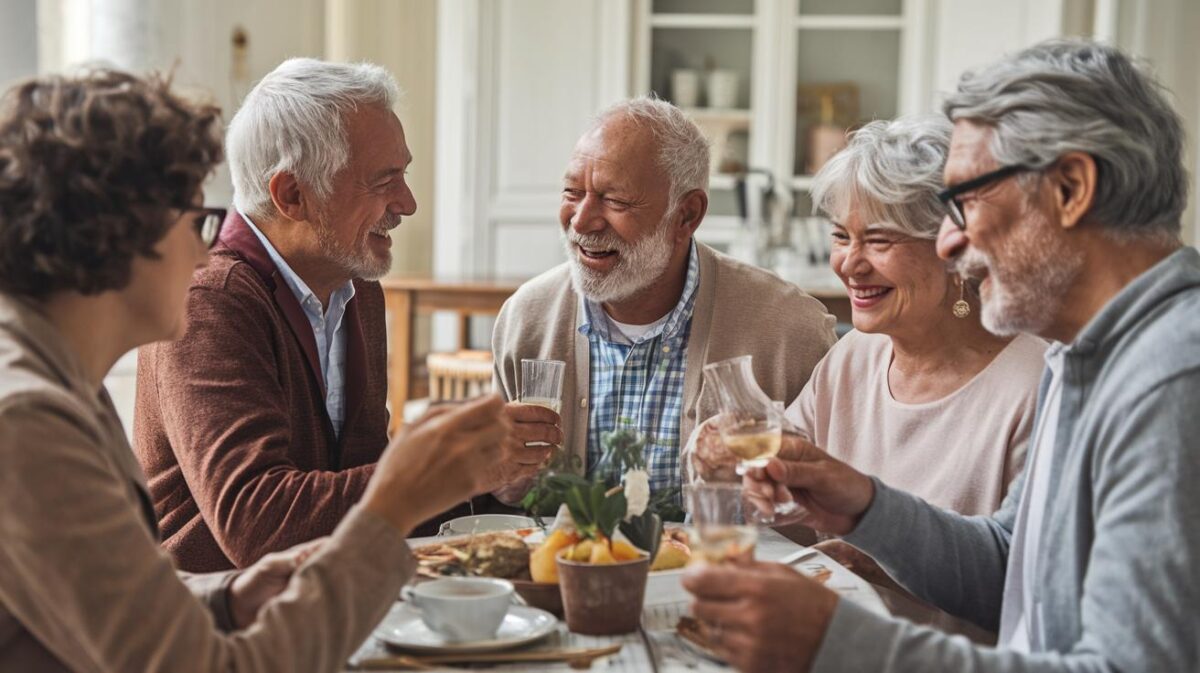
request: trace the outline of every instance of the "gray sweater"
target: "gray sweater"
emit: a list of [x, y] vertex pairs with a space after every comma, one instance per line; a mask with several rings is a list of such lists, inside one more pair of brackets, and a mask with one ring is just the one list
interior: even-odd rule
[[[1180, 249], [1128, 285], [1100, 311], [1078, 336], [1065, 359], [1062, 402], [1050, 477], [1049, 499], [1034, 576], [1035, 609], [1043, 626], [1040, 650], [1030, 655], [987, 648], [913, 624], [875, 615], [841, 600], [814, 663], [813, 671], [1200, 671], [1200, 387], [1200, 256], [1194, 248]], [[993, 630], [998, 627], [1006, 566], [1018, 504], [1025, 480], [1022, 474], [999, 511], [990, 517], [966, 517], [942, 510], [876, 481], [876, 497], [856, 530], [845, 539], [871, 554], [908, 589], [948, 611]]]

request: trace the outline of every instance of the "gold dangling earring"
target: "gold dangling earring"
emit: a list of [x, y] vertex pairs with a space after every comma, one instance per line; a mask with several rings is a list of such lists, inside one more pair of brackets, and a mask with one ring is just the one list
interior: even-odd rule
[[964, 287], [965, 283], [962, 277], [958, 276], [958, 281], [960, 292], [960, 297], [953, 305], [952, 312], [955, 317], [961, 319], [965, 318], [970, 315], [971, 311], [970, 304], [964, 299]]

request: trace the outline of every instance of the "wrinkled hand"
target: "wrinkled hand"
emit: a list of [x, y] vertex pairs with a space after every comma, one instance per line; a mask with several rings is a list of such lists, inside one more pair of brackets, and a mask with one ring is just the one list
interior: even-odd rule
[[323, 537], [297, 545], [285, 551], [268, 554], [238, 575], [229, 586], [229, 609], [236, 629], [241, 630], [251, 625], [256, 619], [261, 607], [284, 590], [287, 586], [293, 573], [313, 554], [323, 545], [327, 538]]
[[[504, 496], [510, 496], [515, 492], [515, 499], [519, 499], [532, 483], [533, 477], [543, 468], [554, 452], [564, 441], [564, 434], [560, 427], [561, 419], [559, 414], [545, 407], [510, 401], [504, 408], [504, 414], [512, 425], [512, 431], [504, 445], [504, 456], [498, 463], [492, 466], [488, 475], [489, 487], [501, 500], [508, 501]], [[530, 442], [543, 444], [538, 446], [529, 446]]]
[[458, 405], [439, 407], [398, 433], [380, 459], [363, 499], [363, 507], [389, 521], [405, 536], [418, 524], [473, 496], [488, 491], [488, 472], [504, 455], [503, 447], [511, 431], [512, 424], [503, 413], [504, 403], [498, 395], [490, 395]]
[[692, 614], [706, 625], [714, 651], [740, 671], [809, 671], [839, 599], [834, 592], [788, 567], [773, 563], [752, 562], [732, 565], [700, 565], [690, 567], [684, 576], [683, 586], [694, 595]]
[[726, 446], [719, 431], [720, 416], [714, 416], [701, 423], [697, 432], [691, 458], [693, 473], [704, 481], [712, 483], [725, 482], [736, 482], [738, 478], [736, 471], [739, 460]]
[[748, 498], [764, 515], [773, 512], [775, 503], [794, 501], [802, 507], [803, 513], [799, 521], [820, 532], [842, 535], [852, 532], [874, 498], [874, 485], [870, 478], [844, 463], [833, 458], [817, 447], [801, 437], [785, 434], [780, 453], [764, 467], [749, 470], [742, 481]]

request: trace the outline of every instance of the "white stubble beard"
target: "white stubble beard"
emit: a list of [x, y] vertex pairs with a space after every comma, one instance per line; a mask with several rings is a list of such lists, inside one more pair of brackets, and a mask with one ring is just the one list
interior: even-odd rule
[[[364, 247], [357, 251], [347, 249], [333, 234], [333, 226], [326, 214], [322, 210], [317, 225], [317, 233], [318, 243], [323, 254], [352, 278], [360, 278], [366, 280], [378, 280], [390, 271], [392, 260], [390, 252], [383, 258], [378, 257], [369, 248], [369, 241], [364, 241]], [[381, 221], [396, 219], [401, 217], [385, 214]], [[393, 228], [389, 222], [389, 230]]]
[[[667, 212], [651, 234], [632, 244], [626, 242], [611, 231], [605, 235], [578, 235], [569, 226], [563, 233], [563, 242], [573, 283], [576, 289], [592, 302], [605, 303], [624, 300], [644, 290], [663, 275], [670, 264], [673, 249], [670, 222], [671, 211]], [[587, 268], [579, 259], [580, 253], [577, 248], [581, 242], [591, 247], [617, 250], [618, 262], [607, 274], [599, 274]]]
[[988, 293], [981, 298], [981, 321], [986, 330], [998, 336], [1013, 336], [1021, 332], [1042, 335], [1061, 312], [1068, 289], [1078, 278], [1083, 262], [1082, 255], [1049, 233], [1049, 222], [1033, 208], [1028, 208], [1013, 237], [1001, 247], [1002, 257], [1008, 260], [1003, 266], [996, 266], [995, 257], [970, 247], [954, 262], [954, 269], [966, 277], [988, 277]]

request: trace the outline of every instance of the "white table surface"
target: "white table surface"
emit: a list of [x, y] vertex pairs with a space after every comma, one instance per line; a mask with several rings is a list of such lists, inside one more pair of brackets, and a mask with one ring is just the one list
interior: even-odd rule
[[[691, 598], [681, 585], [682, 570], [652, 574], [648, 580], [641, 631], [622, 636], [586, 636], [569, 632], [561, 622], [559, 630], [529, 649], [597, 648], [619, 643], [624, 645], [617, 655], [595, 662], [592, 668], [611, 672], [630, 673], [693, 671], [722, 671], [730, 669], [692, 653], [675, 633], [675, 626], [680, 616], [687, 613]], [[815, 571], [818, 567], [828, 569], [832, 573], [825, 585], [842, 596], [881, 614], [889, 614], [880, 597], [868, 583], [820, 552], [817, 556], [806, 558], [795, 565], [802, 571]], [[773, 530], [760, 528], [755, 557], [760, 560], [778, 560], [802, 548]], [[522, 663], [518, 664], [488, 666], [486, 670], [509, 671], [535, 670], [550, 673], [567, 673], [573, 671], [566, 663]], [[351, 659], [351, 663], [365, 659], [394, 656], [380, 641], [371, 636]], [[438, 538], [414, 538], [409, 541], [413, 547], [432, 542]]]

